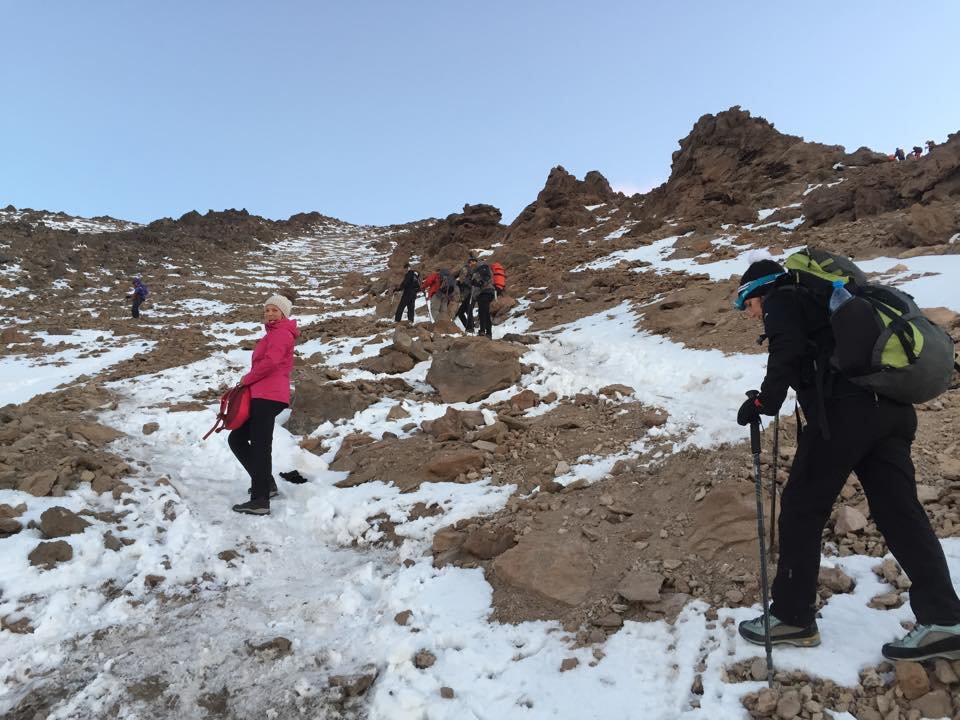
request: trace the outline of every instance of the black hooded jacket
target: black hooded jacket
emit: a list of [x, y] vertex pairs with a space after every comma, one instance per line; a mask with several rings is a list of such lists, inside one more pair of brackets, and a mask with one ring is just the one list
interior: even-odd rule
[[[796, 389], [799, 403], [808, 418], [819, 416], [819, 402], [826, 399], [866, 393], [864, 389], [854, 384], [834, 370], [829, 364], [835, 341], [828, 314], [826, 301], [807, 289], [793, 286], [788, 274], [765, 297], [763, 303], [763, 320], [769, 354], [766, 375], [761, 386], [760, 399], [763, 414], [776, 415], [784, 401], [789, 387]], [[818, 390], [818, 372], [820, 381]]]

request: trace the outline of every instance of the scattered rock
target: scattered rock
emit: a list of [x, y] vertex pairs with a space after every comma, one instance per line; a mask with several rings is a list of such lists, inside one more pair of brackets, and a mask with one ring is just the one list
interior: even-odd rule
[[103, 543], [105, 548], [115, 552], [121, 550], [124, 546], [123, 542], [110, 531], [107, 531], [103, 536]]
[[942, 658], [934, 659], [934, 672], [937, 680], [945, 685], [951, 685], [960, 683], [960, 678], [950, 662]]
[[493, 566], [494, 572], [501, 580], [514, 587], [533, 593], [549, 600], [572, 606], [582, 602], [590, 590], [594, 572], [587, 545], [577, 538], [548, 536], [540, 533], [532, 533], [522, 537], [518, 544], [497, 557]]
[[635, 393], [635, 389], [629, 386], [622, 384], [611, 384], [601, 388], [598, 392], [602, 395], [612, 398], [615, 398], [618, 394], [627, 397], [633, 396]]
[[930, 691], [929, 679], [922, 665], [916, 662], [901, 661], [896, 663], [896, 681], [907, 700], [916, 700]]
[[849, 506], [842, 506], [838, 512], [836, 522], [834, 528], [836, 534], [841, 536], [862, 530], [867, 526], [868, 522], [866, 518], [860, 511], [853, 507]]
[[484, 463], [483, 454], [474, 448], [466, 448], [457, 450], [442, 452], [432, 458], [426, 465], [427, 472], [438, 479], [446, 481], [454, 480], [459, 476], [473, 470], [483, 467]]
[[436, 656], [431, 652], [425, 649], [422, 649], [417, 652], [413, 659], [414, 666], [419, 669], [426, 669], [433, 666], [436, 661]]
[[776, 716], [782, 720], [791, 720], [799, 715], [802, 707], [799, 695], [795, 690], [788, 690], [782, 694], [776, 705]]
[[0, 538], [4, 538], [19, 533], [23, 527], [19, 521], [12, 518], [0, 518]]
[[155, 422], [148, 422], [142, 426], [142, 435], [150, 435], [156, 432], [160, 428], [159, 423]]
[[852, 591], [855, 585], [854, 581], [840, 568], [831, 568], [821, 567], [819, 571], [819, 583], [835, 593], [848, 593]]
[[404, 626], [408, 625], [409, 621], [413, 614], [411, 610], [405, 610], [400, 612], [395, 615], [394, 619], [397, 625]]
[[612, 612], [603, 615], [593, 621], [594, 625], [601, 628], [607, 628], [614, 629], [622, 627], [623, 623], [623, 619], [619, 614]]
[[282, 636], [278, 636], [270, 640], [259, 644], [254, 644], [248, 640], [247, 643], [249, 653], [278, 659], [281, 657], [292, 654], [292, 642], [288, 639]]
[[398, 403], [389, 409], [387, 416], [387, 420], [393, 421], [405, 418], [410, 417], [410, 413], [404, 409], [403, 405]]
[[101, 447], [122, 436], [122, 433], [114, 429], [95, 423], [90, 422], [72, 426], [68, 431], [71, 436], [78, 436], [97, 447]]
[[61, 506], [54, 506], [44, 511], [40, 518], [40, 531], [48, 538], [64, 537], [82, 532], [91, 524], [72, 511]]
[[57, 473], [52, 470], [40, 470], [28, 476], [18, 484], [18, 489], [28, 493], [37, 497], [42, 497], [49, 494], [57, 480]]
[[570, 657], [562, 660], [560, 667], [560, 672], [565, 672], [571, 670], [575, 668], [579, 665], [579, 660], [574, 657]]
[[657, 573], [636, 570], [627, 574], [617, 587], [617, 592], [629, 602], [646, 603], [658, 602], [661, 598], [660, 592], [665, 578]]
[[469, 532], [463, 544], [463, 549], [478, 558], [484, 560], [489, 560], [499, 556], [515, 545], [514, 531], [508, 527], [490, 528], [482, 528]]
[[27, 509], [26, 503], [22, 503], [14, 507], [8, 504], [0, 504], [0, 519], [6, 519], [20, 517]]
[[71, 560], [73, 556], [73, 550], [70, 544], [62, 540], [46, 542], [39, 543], [34, 550], [29, 553], [28, 558], [31, 565], [40, 566], [46, 569], [51, 569], [61, 562], [65, 562]]
[[910, 705], [913, 710], [919, 710], [923, 718], [946, 718], [951, 717], [953, 710], [953, 704], [947, 691], [943, 689], [938, 689], [927, 693], [911, 702]]
[[330, 687], [341, 688], [347, 697], [355, 697], [362, 696], [373, 684], [379, 675], [375, 668], [372, 672], [350, 675], [336, 675], [330, 677], [328, 683]]
[[453, 699], [455, 696], [454, 690], [451, 687], [444, 686], [440, 688], [440, 694], [443, 699]]
[[30, 623], [30, 618], [26, 616], [22, 616], [13, 621], [13, 615], [8, 615], [0, 618], [0, 629], [5, 630], [15, 634], [33, 634], [34, 628]]

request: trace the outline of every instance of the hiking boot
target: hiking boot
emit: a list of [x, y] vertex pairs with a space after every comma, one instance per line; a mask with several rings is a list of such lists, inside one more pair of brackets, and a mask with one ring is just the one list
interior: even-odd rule
[[901, 639], [882, 646], [882, 654], [886, 659], [894, 661], [903, 660], [920, 661], [932, 658], [939, 657], [954, 660], [960, 660], [960, 624], [950, 625], [930, 625], [918, 624]]
[[[275, 482], [272, 482], [271, 484], [269, 496], [272, 499], [277, 497], [280, 495], [279, 490]], [[252, 486], [248, 491], [248, 495], [252, 498], [253, 492]]]
[[[791, 645], [799, 647], [812, 647], [820, 644], [820, 637], [818, 627], [815, 620], [806, 626], [797, 626], [787, 625], [774, 616], [770, 615], [770, 636], [772, 645]], [[752, 620], [741, 622], [738, 627], [739, 633], [745, 640], [754, 644], [765, 645], [764, 616], [762, 615]]]
[[233, 511], [244, 514], [259, 515], [269, 515], [270, 511], [269, 502], [251, 500], [241, 504], [237, 504], [232, 507]]

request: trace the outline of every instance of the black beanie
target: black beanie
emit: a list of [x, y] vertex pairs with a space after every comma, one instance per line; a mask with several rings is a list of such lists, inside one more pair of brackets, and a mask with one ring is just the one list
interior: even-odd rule
[[756, 280], [769, 276], [782, 275], [785, 271], [780, 264], [770, 259], [762, 259], [751, 264], [740, 279], [738, 301], [741, 303], [749, 298], [761, 296], [771, 289], [770, 286], [775, 278], [771, 278], [769, 282], [760, 285], [743, 294], [749, 284]]

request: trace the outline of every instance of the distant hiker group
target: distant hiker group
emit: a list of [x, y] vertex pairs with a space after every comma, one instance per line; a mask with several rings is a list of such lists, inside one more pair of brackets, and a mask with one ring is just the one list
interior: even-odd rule
[[[452, 314], [462, 325], [466, 332], [492, 339], [492, 321], [491, 304], [506, 287], [506, 272], [501, 262], [481, 263], [476, 256], [471, 255], [466, 263], [455, 276], [447, 267], [437, 267], [435, 271], [422, 280], [416, 270], [412, 269], [409, 262], [404, 264], [404, 278], [393, 290], [402, 294], [394, 315], [394, 320], [400, 323], [405, 312], [409, 323], [414, 321], [414, 309], [417, 293], [423, 292], [431, 319], [450, 318], [455, 293], [459, 292], [459, 303]], [[475, 322], [474, 315], [475, 307], [478, 315]]]
[[[923, 153], [923, 147], [914, 145], [909, 153], [905, 153], [904, 148], [897, 147], [892, 155], [886, 156], [890, 159], [900, 162], [907, 160], [921, 157]], [[930, 153], [936, 145], [936, 142], [932, 140], [926, 140], [925, 146], [928, 153]]]

